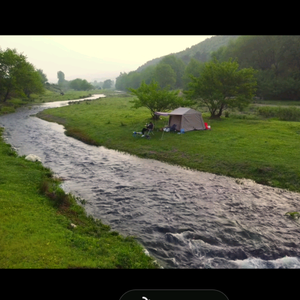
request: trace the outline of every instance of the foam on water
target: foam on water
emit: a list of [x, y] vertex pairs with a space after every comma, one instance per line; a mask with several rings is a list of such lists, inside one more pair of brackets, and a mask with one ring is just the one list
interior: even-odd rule
[[237, 260], [233, 262], [240, 268], [253, 269], [253, 268], [258, 269], [266, 269], [264, 268], [271, 269], [299, 269], [300, 267], [300, 259], [296, 257], [291, 257], [285, 256], [285, 257], [274, 260], [270, 260], [266, 261], [259, 258], [250, 258], [243, 260]]

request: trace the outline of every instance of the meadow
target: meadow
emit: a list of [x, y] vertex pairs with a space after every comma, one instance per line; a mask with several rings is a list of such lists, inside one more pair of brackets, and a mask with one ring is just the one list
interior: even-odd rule
[[[67, 135], [74, 137], [86, 143], [129, 153], [144, 158], [154, 159], [201, 171], [238, 178], [248, 178], [262, 184], [300, 192], [300, 174], [298, 166], [300, 165], [299, 149], [300, 145], [300, 123], [296, 121], [282, 121], [282, 117], [272, 114], [268, 117], [262, 113], [262, 105], [253, 104], [245, 112], [228, 112], [219, 120], [210, 120], [209, 115], [204, 108], [200, 109], [203, 113], [203, 119], [211, 126], [211, 130], [185, 132], [185, 134], [163, 133], [159, 130], [167, 124], [167, 118], [162, 117], [155, 122], [154, 135], [149, 139], [132, 136], [134, 131], [141, 131], [145, 124], [151, 122], [150, 113], [146, 108], [132, 109], [130, 101], [133, 98], [125, 93], [118, 96], [112, 95], [98, 100], [82, 102], [65, 107], [50, 109], [41, 112], [38, 116], [46, 120], [60, 123], [65, 126]], [[290, 106], [289, 111], [299, 111], [296, 107]], [[264, 110], [272, 110], [271, 105]]]

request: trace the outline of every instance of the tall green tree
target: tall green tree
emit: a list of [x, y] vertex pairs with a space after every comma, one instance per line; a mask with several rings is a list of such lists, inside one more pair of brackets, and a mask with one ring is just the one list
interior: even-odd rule
[[112, 80], [108, 79], [109, 80], [105, 80], [103, 85], [103, 89], [110, 89], [112, 86]]
[[172, 68], [176, 75], [176, 80], [174, 86], [176, 88], [182, 88], [183, 84], [182, 82], [182, 78], [184, 73], [185, 67], [185, 65], [182, 59], [178, 58], [174, 55], [168, 55], [162, 59], [158, 65], [161, 64], [166, 64], [170, 66]]
[[36, 94], [40, 94], [44, 93], [44, 85], [42, 81], [42, 78], [39, 72], [34, 69], [33, 65], [27, 63], [18, 71], [20, 71], [19, 75], [21, 79], [20, 78], [20, 83], [23, 87], [23, 91], [28, 98], [30, 98], [30, 95], [34, 93]]
[[93, 85], [87, 82], [87, 80], [78, 78], [76, 79], [71, 81], [70, 80], [68, 84], [69, 88], [79, 91], [84, 91], [88, 90], [93, 89]]
[[184, 74], [182, 78], [183, 84], [183, 88], [186, 89], [188, 88], [188, 85], [191, 81], [191, 77], [189, 76], [199, 77], [204, 66], [204, 63], [201, 62], [196, 60], [197, 59], [192, 58], [186, 67], [185, 70]]
[[62, 71], [58, 71], [57, 73], [58, 81], [58, 85], [62, 85], [65, 81], [65, 75]]
[[166, 88], [170, 89], [174, 88], [174, 86], [176, 82], [176, 74], [170, 65], [161, 63], [160, 63], [156, 66], [155, 71], [155, 78], [159, 84], [162, 88]]
[[19, 96], [23, 97], [27, 96], [29, 97], [31, 93], [43, 93], [44, 91], [43, 85], [39, 74], [31, 63], [27, 62], [26, 57], [22, 54], [17, 53], [16, 49], [7, 49], [4, 51], [0, 49], [0, 101], [5, 102], [12, 96]]
[[120, 74], [116, 79], [116, 83], [115, 86], [117, 90], [119, 90], [126, 91], [126, 90], [128, 86], [128, 76], [126, 72], [122, 73], [121, 71]]
[[44, 84], [46, 84], [48, 81], [48, 77], [47, 79], [46, 73], [45, 75], [42, 69], [37, 69], [37, 71], [39, 74], [41, 78], [41, 82]]
[[159, 111], [163, 112], [171, 110], [176, 108], [180, 106], [190, 105], [192, 101], [188, 101], [179, 96], [178, 98], [179, 90], [174, 91], [170, 91], [166, 89], [162, 89], [157, 82], [153, 81], [148, 85], [143, 81], [138, 89], [128, 88], [132, 95], [136, 96], [136, 98], [129, 102], [133, 103], [133, 108], [137, 109], [141, 107], [146, 107], [150, 112], [153, 119], [157, 119], [159, 117], [155, 115], [155, 112]]
[[154, 65], [152, 65], [144, 69], [140, 72], [141, 76], [141, 83], [143, 80], [147, 84], [151, 83], [152, 80], [154, 80], [155, 74], [155, 70], [156, 66]]
[[141, 74], [135, 71], [132, 71], [127, 74], [126, 84], [127, 83], [126, 89], [131, 88], [138, 88], [140, 86], [141, 82]]
[[220, 118], [224, 110], [228, 108], [237, 108], [241, 109], [247, 106], [251, 101], [256, 90], [257, 81], [254, 75], [255, 71], [251, 68], [246, 68], [238, 70], [239, 66], [237, 62], [230, 60], [221, 63], [216, 60], [205, 63], [205, 65], [199, 77], [191, 76], [192, 81], [189, 85], [189, 89], [185, 91], [185, 93], [189, 99], [194, 99], [203, 105], [204, 104], [209, 110], [212, 118]]

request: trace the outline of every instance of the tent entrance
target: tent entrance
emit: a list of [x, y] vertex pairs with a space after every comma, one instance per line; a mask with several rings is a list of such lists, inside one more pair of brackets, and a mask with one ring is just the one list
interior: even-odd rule
[[172, 124], [176, 124], [176, 129], [179, 130], [181, 129], [181, 121], [182, 117], [178, 115], [171, 115], [169, 118], [169, 125], [170, 127], [174, 125]]

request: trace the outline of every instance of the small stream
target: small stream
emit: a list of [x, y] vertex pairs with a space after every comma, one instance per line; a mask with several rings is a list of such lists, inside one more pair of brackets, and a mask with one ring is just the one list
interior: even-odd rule
[[[65, 191], [86, 199], [88, 203], [84, 206], [87, 212], [124, 235], [135, 235], [138, 240], [164, 268], [300, 268], [300, 223], [283, 215], [289, 211], [300, 211], [300, 194], [257, 184], [249, 180], [242, 180], [238, 183], [232, 178], [190, 170], [149, 159], [144, 159], [102, 147], [90, 146], [65, 135], [63, 126], [41, 120], [33, 115], [47, 108], [68, 105], [68, 101], [61, 101], [20, 108], [16, 113], [0, 116], [0, 126], [5, 128], [4, 139], [15, 148], [19, 155], [35, 154], [41, 157], [43, 165], [52, 169], [57, 175], [66, 179], [63, 185]], [[87, 99], [96, 99], [102, 95], [95, 95]]]

